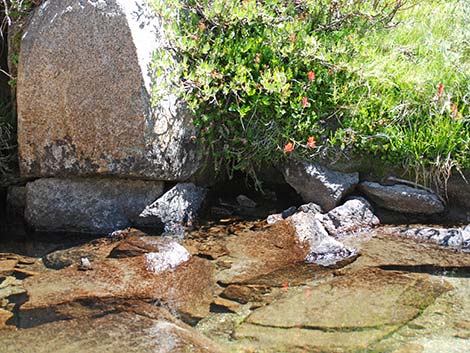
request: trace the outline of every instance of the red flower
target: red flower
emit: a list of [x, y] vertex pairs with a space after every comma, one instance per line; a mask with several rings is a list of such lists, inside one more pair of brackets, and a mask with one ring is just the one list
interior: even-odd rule
[[294, 34], [290, 34], [289, 37], [292, 42], [295, 42], [296, 40], [296, 35]]
[[294, 146], [292, 142], [288, 142], [284, 147], [284, 151], [285, 153], [289, 153], [293, 151], [294, 150]]
[[456, 118], [458, 114], [458, 108], [456, 103], [453, 103], [451, 108], [452, 114], [453, 117]]
[[437, 96], [439, 99], [442, 98], [442, 97], [444, 93], [444, 85], [441, 83], [439, 83], [438, 86], [438, 91]]
[[316, 141], [314, 137], [313, 136], [309, 136], [311, 137], [308, 137], [307, 143], [307, 147], [310, 149], [312, 149], [316, 147]]
[[314, 81], [315, 79], [315, 73], [312, 71], [308, 71], [307, 76], [310, 81]]
[[308, 99], [307, 97], [303, 97], [301, 101], [302, 107], [304, 108], [308, 107], [309, 104]]

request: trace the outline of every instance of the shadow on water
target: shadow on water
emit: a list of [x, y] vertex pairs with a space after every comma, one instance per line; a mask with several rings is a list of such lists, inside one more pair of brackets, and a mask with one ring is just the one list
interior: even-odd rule
[[383, 265], [378, 267], [383, 270], [396, 271], [401, 271], [415, 273], [423, 273], [433, 275], [443, 276], [447, 277], [464, 278], [470, 278], [470, 266], [454, 267], [444, 267], [433, 265], [419, 265], [415, 266], [403, 265]]

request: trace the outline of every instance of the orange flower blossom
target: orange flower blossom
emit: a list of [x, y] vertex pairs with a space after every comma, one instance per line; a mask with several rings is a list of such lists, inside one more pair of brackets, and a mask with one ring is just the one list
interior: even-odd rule
[[293, 151], [294, 150], [294, 146], [292, 142], [288, 142], [284, 147], [284, 151], [285, 153], [289, 153]]
[[302, 107], [304, 108], [308, 107], [309, 104], [308, 99], [307, 97], [303, 97], [301, 101]]
[[307, 142], [307, 147], [310, 149], [312, 149], [316, 147], [316, 141], [314, 137], [313, 136], [309, 136], [311, 137], [308, 137]]
[[315, 79], [315, 75], [314, 71], [308, 71], [307, 76], [310, 81], [314, 81]]

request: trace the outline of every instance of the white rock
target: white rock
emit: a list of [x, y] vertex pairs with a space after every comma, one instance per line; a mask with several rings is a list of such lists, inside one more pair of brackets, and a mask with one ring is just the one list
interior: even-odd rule
[[300, 243], [309, 245], [310, 251], [306, 258], [306, 261], [312, 263], [316, 263], [324, 266], [331, 265], [339, 261], [357, 254], [355, 250], [346, 248], [344, 245], [329, 235], [319, 220], [315, 216], [315, 214], [311, 213], [300, 212], [295, 214], [290, 218], [291, 222], [295, 229], [296, 235]]
[[342, 235], [356, 231], [362, 230], [376, 226], [380, 224], [379, 219], [375, 216], [371, 210], [371, 206], [369, 202], [363, 198], [357, 197], [347, 201], [342, 205], [337, 207], [325, 214], [316, 214], [316, 217], [326, 229], [330, 235], [335, 236]]
[[163, 246], [159, 252], [151, 252], [144, 255], [146, 263], [146, 267], [148, 271], [156, 273], [160, 273], [170, 269], [173, 269], [179, 265], [189, 260], [191, 257], [190, 253], [181, 245], [175, 242], [171, 242]]

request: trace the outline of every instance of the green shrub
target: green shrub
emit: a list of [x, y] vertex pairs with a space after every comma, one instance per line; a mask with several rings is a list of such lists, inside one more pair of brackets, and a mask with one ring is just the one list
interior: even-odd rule
[[[168, 35], [168, 46], [155, 53], [154, 68], [159, 84], [154, 86], [154, 103], [158, 104], [161, 94], [169, 88], [185, 99], [195, 116], [195, 123], [200, 129], [198, 140], [202, 147], [210, 148], [216, 161], [231, 171], [239, 169], [250, 172], [262, 161], [276, 162], [287, 154], [294, 154], [301, 159], [339, 155], [352, 156], [356, 154], [373, 156], [393, 165], [429, 170], [451, 166], [468, 167], [470, 163], [466, 157], [470, 133], [468, 124], [470, 91], [468, 26], [470, 7], [465, 0], [424, 0], [416, 3], [400, 0], [358, 0], [353, 2], [344, 0], [267, 0], [263, 1], [249, 0], [151, 0], [156, 12], [164, 19]], [[167, 70], [173, 71], [176, 80], [167, 82], [161, 80]]]

